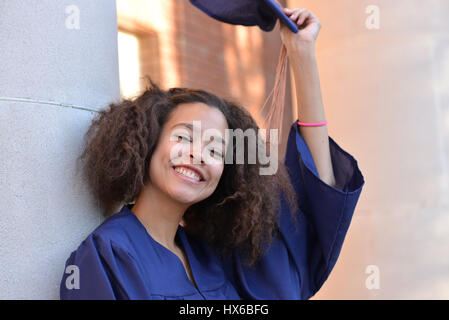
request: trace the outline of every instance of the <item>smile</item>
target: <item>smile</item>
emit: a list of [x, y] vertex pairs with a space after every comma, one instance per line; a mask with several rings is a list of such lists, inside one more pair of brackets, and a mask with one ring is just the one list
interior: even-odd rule
[[196, 183], [200, 183], [200, 182], [204, 181], [204, 179], [201, 174], [197, 171], [184, 166], [174, 166], [172, 167], [176, 174], [188, 181]]

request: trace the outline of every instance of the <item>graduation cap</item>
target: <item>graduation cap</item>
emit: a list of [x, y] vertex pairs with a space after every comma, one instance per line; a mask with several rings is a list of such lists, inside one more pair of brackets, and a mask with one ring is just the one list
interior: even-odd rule
[[[236, 25], [253, 26], [258, 26], [264, 31], [272, 31], [278, 18], [293, 32], [298, 33], [298, 26], [283, 13], [283, 8], [274, 0], [190, 0], [191, 3], [211, 17], [222, 22]], [[271, 96], [273, 96], [271, 106], [267, 112], [265, 119], [265, 124], [267, 128], [275, 128], [279, 129], [279, 139], [282, 137], [281, 133], [284, 105], [287, 70], [287, 51], [284, 45], [282, 46], [276, 72], [275, 84], [273, 89], [261, 109], [262, 111]]]
[[278, 18], [294, 33], [298, 33], [298, 28], [283, 12], [281, 7], [273, 0], [190, 0], [191, 3], [213, 18], [223, 22], [236, 25], [253, 26], [258, 25], [263, 31], [272, 31]]

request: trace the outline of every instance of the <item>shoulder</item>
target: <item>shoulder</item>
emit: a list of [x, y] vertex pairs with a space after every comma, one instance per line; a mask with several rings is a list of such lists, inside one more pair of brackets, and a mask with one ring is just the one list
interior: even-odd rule
[[130, 220], [132, 219], [129, 212], [123, 209], [107, 218], [88, 235], [81, 243], [75, 251], [75, 252], [86, 251], [94, 251], [103, 256], [112, 253], [118, 253], [133, 257], [135, 256], [133, 248], [132, 235], [133, 231], [132, 228], [133, 226]]

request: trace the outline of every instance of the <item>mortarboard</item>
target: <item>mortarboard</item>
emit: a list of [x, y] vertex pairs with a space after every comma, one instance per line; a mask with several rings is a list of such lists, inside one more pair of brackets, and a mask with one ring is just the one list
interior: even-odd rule
[[[272, 31], [278, 18], [293, 32], [298, 33], [298, 26], [286, 16], [283, 11], [281, 5], [274, 0], [189, 0], [192, 4], [214, 19], [227, 23], [236, 25], [253, 26], [258, 26], [264, 31]], [[265, 125], [267, 129], [272, 128], [279, 129], [279, 140], [282, 136], [281, 130], [282, 126], [287, 72], [287, 51], [284, 44], [281, 49], [280, 56], [278, 62], [274, 87], [261, 109], [262, 111], [272, 95], [272, 102], [270, 107], [265, 116]]]
[[190, 0], [191, 3], [211, 17], [220, 21], [236, 25], [253, 26], [258, 25], [263, 31], [272, 31], [278, 18], [294, 33], [298, 33], [298, 28], [283, 12], [279, 4], [272, 0]]

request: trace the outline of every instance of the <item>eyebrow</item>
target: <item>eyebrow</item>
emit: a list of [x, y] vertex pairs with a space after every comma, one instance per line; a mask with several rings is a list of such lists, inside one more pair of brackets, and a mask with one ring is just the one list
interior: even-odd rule
[[[172, 129], [177, 126], [182, 126], [186, 127], [192, 131], [193, 131], [193, 125], [189, 123], [185, 123], [181, 122], [182, 123], [178, 123], [171, 127], [171, 129]], [[214, 139], [214, 141], [216, 137], [217, 138], [221, 141], [223, 145], [226, 145], [225, 141], [222, 137], [216, 136], [215, 135], [211, 137], [215, 138]]]

